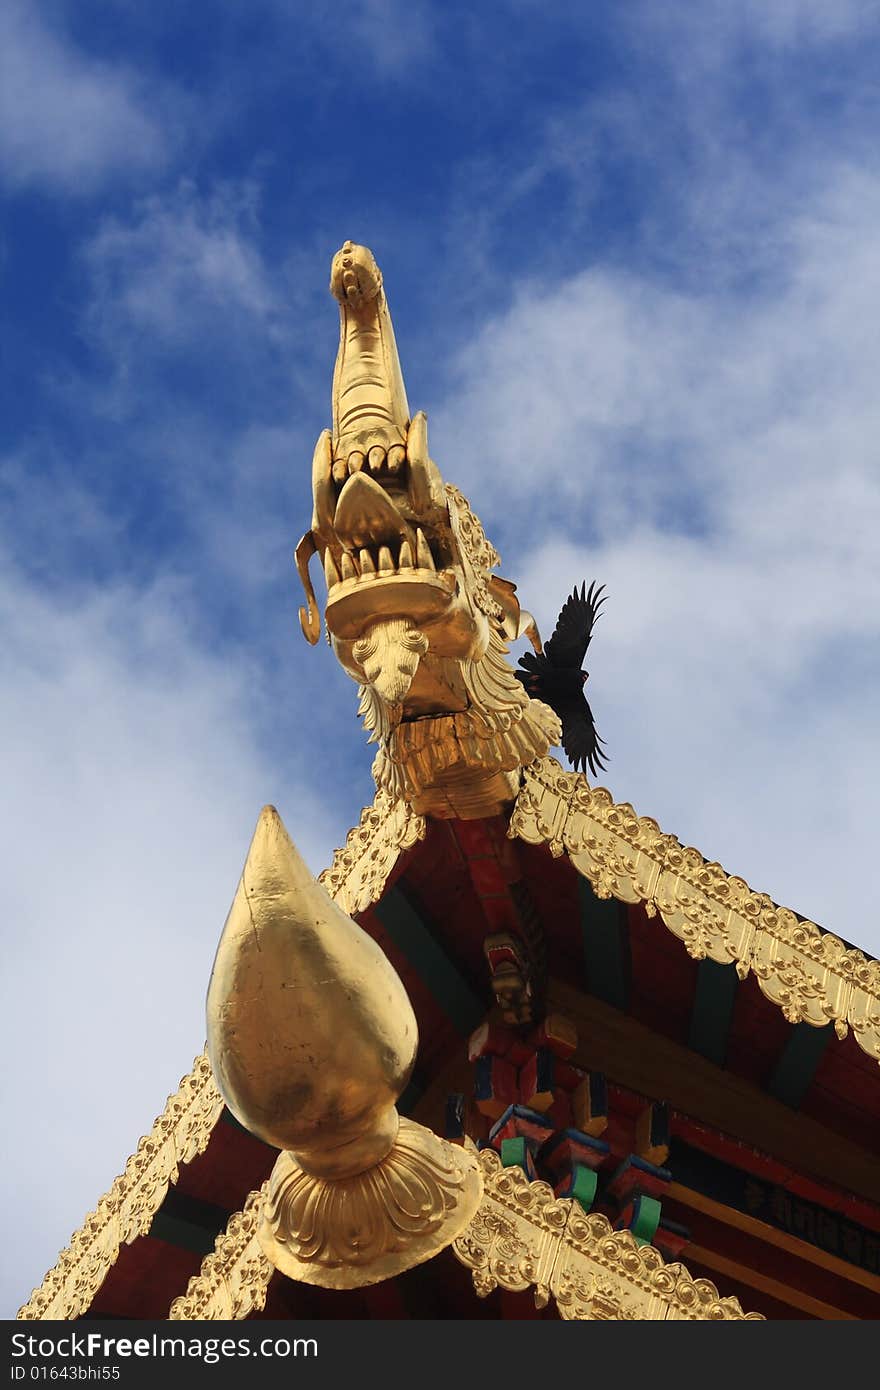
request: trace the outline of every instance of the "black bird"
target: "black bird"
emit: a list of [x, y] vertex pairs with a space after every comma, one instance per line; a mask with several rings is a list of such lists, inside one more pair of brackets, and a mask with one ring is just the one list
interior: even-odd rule
[[588, 591], [584, 582], [579, 591], [576, 587], [561, 609], [554, 632], [539, 654], [527, 653], [519, 658], [520, 670], [514, 672], [531, 697], [545, 701], [559, 716], [562, 723], [562, 744], [572, 767], [586, 771], [587, 765], [594, 775], [605, 767], [603, 742], [596, 732], [592, 712], [582, 690], [589, 676], [581, 667], [601, 605], [605, 602], [604, 585], [591, 584]]

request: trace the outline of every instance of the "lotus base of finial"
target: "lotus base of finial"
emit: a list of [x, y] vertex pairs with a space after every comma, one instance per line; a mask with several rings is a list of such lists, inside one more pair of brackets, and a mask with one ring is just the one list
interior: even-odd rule
[[379, 1283], [429, 1259], [450, 1244], [468, 1225], [480, 1202], [483, 1187], [481, 1171], [475, 1149], [450, 1144], [414, 1122], [401, 1117], [397, 1140], [387, 1157], [370, 1169], [349, 1178], [327, 1180], [304, 1172], [291, 1152], [282, 1151], [272, 1172], [258, 1235], [263, 1251], [275, 1267], [294, 1280], [328, 1288], [349, 1289]]

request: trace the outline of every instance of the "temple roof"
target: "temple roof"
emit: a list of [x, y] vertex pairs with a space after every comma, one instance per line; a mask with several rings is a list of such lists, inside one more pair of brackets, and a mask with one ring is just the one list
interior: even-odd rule
[[[573, 1064], [609, 1078], [616, 1146], [625, 1153], [637, 1110], [647, 1102], [664, 1102], [682, 1163], [712, 1174], [712, 1163], [788, 1194], [861, 1229], [880, 1233], [880, 1180], [875, 1157], [880, 1141], [880, 966], [662, 834], [657, 826], [547, 758], [526, 769], [514, 812], [471, 821], [424, 819], [380, 793], [322, 878], [328, 889], [382, 947], [406, 987], [417, 1017], [421, 1039], [416, 1069], [400, 1109], [442, 1133], [447, 1096], [473, 1088], [466, 1041], [485, 1016], [491, 996], [483, 940], [512, 928], [532, 938], [534, 958], [543, 958], [543, 1005], [575, 1020], [579, 1041]], [[160, 1316], [195, 1283], [218, 1234], [269, 1174], [276, 1151], [243, 1131], [223, 1107], [205, 1058], [201, 1058], [154, 1128], [20, 1316]], [[880, 1284], [861, 1268], [854, 1275], [829, 1255], [820, 1272], [825, 1297], [816, 1297], [813, 1265], [809, 1285], [784, 1297], [772, 1279], [764, 1290], [740, 1281], [750, 1261], [703, 1232], [701, 1260], [686, 1255], [688, 1269], [772, 1316], [865, 1316]], [[264, 1316], [407, 1316], [421, 1305], [424, 1269], [368, 1290], [338, 1294], [272, 1279]], [[668, 1209], [718, 1230], [714, 1201], [679, 1182]], [[465, 1272], [458, 1267], [441, 1281], [449, 1304], [442, 1316], [459, 1316]], [[484, 1315], [502, 1316], [501, 1293]], [[518, 1294], [506, 1314], [523, 1315]], [[438, 1269], [456, 1264], [446, 1251]]]
[[[469, 1269], [491, 1317], [531, 1284], [543, 1314], [567, 1317], [743, 1317], [743, 1307], [772, 1316], [861, 1317], [880, 1291], [880, 964], [761, 893], [548, 756], [574, 717], [548, 686], [528, 692], [507, 659], [509, 643], [525, 635], [546, 663], [535, 621], [495, 570], [500, 559], [467, 501], [429, 456], [426, 416], [410, 416], [382, 276], [369, 250], [347, 241], [333, 261], [330, 285], [341, 312], [331, 428], [320, 433], [313, 456], [313, 522], [295, 550], [305, 596], [302, 633], [315, 646], [323, 624], [308, 565], [318, 555], [328, 590], [322, 618], [332, 651], [359, 689], [359, 712], [378, 751], [372, 768], [379, 792], [316, 887], [272, 807], [263, 812], [216, 959], [209, 996], [209, 1048], [190, 1074], [20, 1316], [242, 1317], [261, 1313], [396, 1317], [423, 1306], [427, 1278], [438, 1315], [458, 1316]], [[468, 1174], [437, 1203], [437, 1223], [459, 1216], [424, 1269], [366, 1268], [361, 1224], [346, 1230], [319, 1270], [299, 1256], [299, 1217], [260, 1241], [268, 1175], [289, 1167], [305, 1210], [337, 1201], [405, 1149], [395, 1099], [449, 1173]], [[497, 1231], [520, 1241], [521, 1265], [493, 1252]], [[281, 1158], [226, 1112], [217, 1083], [239, 1119], [281, 1147]], [[322, 1290], [282, 1281], [272, 1266], [322, 1284]], [[374, 1102], [382, 1123], [357, 1130]]]

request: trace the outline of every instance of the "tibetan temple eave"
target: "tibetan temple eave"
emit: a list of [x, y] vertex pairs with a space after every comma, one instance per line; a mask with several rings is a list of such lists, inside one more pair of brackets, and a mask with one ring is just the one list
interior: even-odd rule
[[[880, 1181], [875, 1156], [880, 1125], [880, 1068], [867, 1054], [865, 1027], [841, 1040], [832, 1026], [819, 1056], [796, 1041], [808, 1023], [786, 1020], [774, 980], [728, 967], [735, 983], [726, 1013], [723, 1067], [706, 1055], [719, 1045], [699, 1032], [705, 978], [702, 946], [744, 938], [732, 919], [722, 873], [649, 827], [548, 759], [526, 773], [514, 814], [475, 821], [424, 821], [380, 792], [322, 878], [337, 900], [350, 909], [391, 959], [416, 1009], [423, 1045], [404, 1108], [441, 1133], [448, 1094], [466, 1094], [474, 1082], [465, 1039], [485, 1013], [480, 982], [486, 968], [480, 943], [487, 931], [504, 931], [529, 904], [555, 972], [546, 983], [546, 1006], [574, 1019], [580, 1039], [570, 1064], [608, 1077], [610, 1166], [635, 1146], [633, 1117], [652, 1101], [667, 1105], [672, 1178], [660, 1203], [673, 1222], [689, 1231], [680, 1259], [723, 1289], [741, 1290], [740, 1303], [770, 1316], [867, 1317], [880, 1303]], [[248, 1134], [225, 1112], [205, 1059], [201, 1058], [154, 1128], [20, 1316], [63, 1317], [118, 1315], [161, 1316], [202, 1277], [206, 1252], [271, 1169], [276, 1151]], [[341, 1295], [299, 1287], [286, 1298], [329, 1317], [334, 1295], [350, 1309], [335, 1316], [402, 1316], [380, 1308], [415, 1306], [423, 1272], [398, 1277], [396, 1294]], [[654, 916], [632, 899], [647, 857], [661, 841], [679, 871], [674, 902], [652, 864]], [[807, 945], [786, 942], [788, 977], [805, 978], [819, 959], [851, 962], [858, 953], [818, 947], [810, 930]], [[768, 915], [773, 929], [791, 919], [762, 896], [736, 888], [754, 943]], [[700, 938], [680, 930], [681, 901], [701, 894]], [[598, 828], [615, 825], [616, 878], [608, 883], [610, 854]], [[791, 1079], [797, 1047], [804, 1049], [797, 1086]], [[764, 960], [769, 951], [759, 941], [751, 959]], [[271, 1289], [269, 1308], [285, 1304]]]
[[[272, 807], [262, 811], [217, 952], [208, 992], [207, 1049], [19, 1316], [23, 1318], [502, 1318], [659, 1320], [864, 1319], [880, 1313], [880, 963], [772, 901], [548, 755], [561, 740], [575, 766], [603, 766], [580, 666], [590, 640], [602, 586], [574, 590], [546, 647], [468, 502], [430, 458], [425, 414], [410, 415], [381, 273], [369, 250], [347, 242], [333, 260], [330, 285], [341, 315], [331, 420], [313, 452], [313, 522], [296, 549], [303, 635], [315, 646], [324, 627], [333, 655], [358, 688], [359, 710], [375, 753], [376, 798], [316, 883]], [[317, 555], [327, 584], [322, 614], [308, 567]], [[506, 658], [510, 643], [524, 636], [533, 646], [516, 671]]]

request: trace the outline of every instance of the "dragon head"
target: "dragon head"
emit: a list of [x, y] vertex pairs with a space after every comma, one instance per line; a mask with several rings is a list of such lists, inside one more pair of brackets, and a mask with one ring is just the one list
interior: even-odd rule
[[340, 341], [333, 381], [333, 429], [320, 434], [313, 457], [313, 524], [296, 549], [297, 566], [306, 591], [307, 607], [299, 611], [304, 634], [313, 645], [320, 635], [320, 617], [307, 565], [317, 551], [323, 565], [327, 588], [325, 618], [328, 638], [341, 664], [361, 687], [360, 711], [379, 750], [373, 769], [377, 782], [418, 809], [441, 815], [487, 815], [515, 794], [516, 768], [545, 753], [559, 735], [558, 720], [546, 705], [528, 698], [505, 659], [507, 641], [526, 633], [538, 641], [532, 618], [520, 609], [513, 584], [490, 573], [500, 560], [460, 491], [443, 480], [428, 451], [427, 418], [421, 411], [411, 419], [380, 270], [368, 249], [347, 242], [333, 259], [330, 288], [340, 305]]

